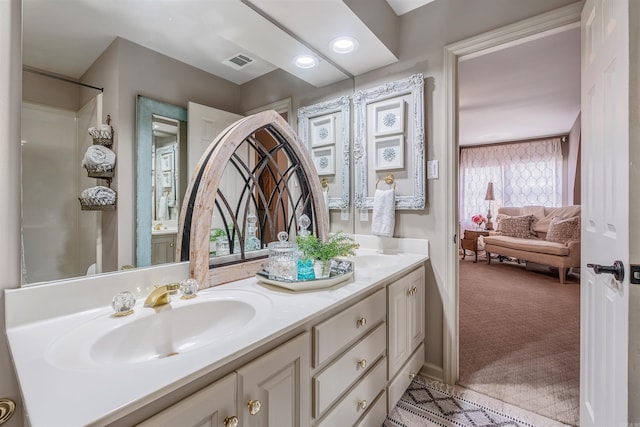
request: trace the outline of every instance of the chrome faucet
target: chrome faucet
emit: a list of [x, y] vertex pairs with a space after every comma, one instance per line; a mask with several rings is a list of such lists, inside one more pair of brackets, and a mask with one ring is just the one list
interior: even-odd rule
[[145, 301], [144, 306], [147, 307], [155, 307], [166, 304], [170, 303], [170, 295], [175, 294], [180, 287], [180, 283], [172, 283], [165, 285], [159, 286], [155, 286], [155, 288], [149, 295]]

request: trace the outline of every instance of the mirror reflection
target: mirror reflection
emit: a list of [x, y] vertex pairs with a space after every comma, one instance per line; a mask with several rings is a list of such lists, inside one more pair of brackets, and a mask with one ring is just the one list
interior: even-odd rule
[[[65, 147], [55, 152], [49, 151], [32, 157], [28, 143], [23, 146], [24, 226], [25, 284], [70, 278], [98, 272], [116, 271], [128, 266], [143, 267], [174, 260], [173, 221], [178, 221], [182, 199], [189, 181], [189, 172], [199, 157], [190, 140], [191, 110], [187, 121], [187, 108], [191, 102], [213, 107], [237, 118], [271, 104], [288, 100], [288, 112], [295, 111], [298, 107], [353, 93], [353, 80], [340, 81], [332, 85], [318, 87], [275, 67], [265, 71], [261, 59], [242, 72], [250, 74], [259, 70], [261, 74], [235, 81], [230, 78], [240, 76], [241, 71], [231, 70], [228, 77], [211, 74], [127, 39], [127, 24], [108, 25], [117, 32], [116, 37], [108, 36], [103, 47], [92, 52], [92, 59], [76, 67], [73, 58], [38, 54], [51, 51], [46, 43], [52, 40], [68, 51], [78, 51], [69, 45], [74, 39], [59, 39], [61, 28], [80, 28], [85, 16], [109, 15], [112, 20], [119, 18], [102, 10], [86, 11], [86, 4], [80, 1], [58, 5], [36, 0], [24, 0], [23, 102], [65, 111], [79, 111], [104, 87], [102, 108], [73, 133], [91, 143], [86, 129], [104, 122], [107, 114], [111, 115], [115, 132], [113, 150], [117, 156], [117, 165], [111, 187], [117, 192], [117, 209], [109, 212], [79, 211], [77, 198], [83, 189], [100, 184], [95, 178], [88, 178], [80, 163], [86, 146]], [[159, 119], [178, 120], [178, 143], [174, 157], [174, 172], [172, 180], [158, 161], [171, 156], [152, 152], [151, 141], [142, 156], [138, 150], [136, 97], [143, 94], [184, 111], [180, 117], [163, 110], [151, 112]], [[67, 8], [74, 4], [73, 13], [64, 13], [64, 20], [42, 26], [38, 19], [62, 7]], [[59, 155], [65, 157], [65, 179], [53, 178], [49, 163]], [[43, 124], [50, 140], [57, 134], [58, 118], [54, 117]], [[206, 134], [197, 144], [204, 148], [227, 123], [221, 124], [214, 120], [218, 130], [213, 136]], [[55, 274], [40, 274], [37, 269], [54, 264]], [[67, 80], [60, 81], [36, 73], [34, 69]], [[178, 52], [190, 51], [199, 47], [182, 44]], [[63, 225], [62, 219], [77, 218], [74, 226]], [[163, 37], [171, 38], [171, 29], [162, 28]], [[264, 245], [275, 239], [259, 236]], [[258, 218], [265, 206], [259, 206], [254, 211]], [[78, 234], [75, 238], [64, 233], [72, 229]], [[95, 87], [77, 86], [68, 79]], [[179, 7], [188, 9], [196, 6], [190, 3]], [[149, 30], [147, 34], [160, 34], [157, 30]], [[195, 122], [198, 128], [203, 129], [202, 123]], [[47, 215], [55, 211], [56, 219]], [[30, 164], [30, 157], [39, 161]], [[295, 127], [295, 117], [290, 121]]]

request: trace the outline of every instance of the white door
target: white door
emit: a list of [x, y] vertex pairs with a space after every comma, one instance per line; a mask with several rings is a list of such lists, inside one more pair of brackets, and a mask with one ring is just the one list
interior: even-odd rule
[[[628, 166], [629, 144], [629, 121], [628, 0], [587, 0], [582, 13], [582, 194], [581, 299], [581, 349], [580, 426], [627, 426], [628, 330], [629, 282], [628, 276], [629, 244], [629, 170]], [[623, 263], [625, 274], [623, 280], [616, 280], [613, 275], [595, 268], [588, 268], [587, 263], [611, 267], [617, 259]]]
[[[243, 117], [243, 116], [203, 105], [192, 102], [188, 102], [188, 136], [187, 153], [189, 174], [188, 178], [189, 182], [193, 172], [200, 158], [206, 149], [215, 138], [227, 127]], [[231, 206], [235, 206], [238, 202], [238, 197], [245, 183], [234, 173], [233, 168], [229, 168], [223, 177], [220, 185], [220, 189], [227, 199]], [[216, 212], [214, 212], [211, 228], [224, 228], [224, 222]], [[249, 160], [245, 156], [241, 156], [247, 165]], [[223, 168], [227, 165], [221, 165]]]

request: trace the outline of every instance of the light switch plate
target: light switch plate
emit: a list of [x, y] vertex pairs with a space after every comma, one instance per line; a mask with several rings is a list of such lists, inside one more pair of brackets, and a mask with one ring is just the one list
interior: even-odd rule
[[427, 162], [427, 179], [438, 179], [439, 177], [439, 161], [437, 160], [431, 160]]
[[347, 209], [342, 209], [341, 212], [341, 220], [346, 221], [348, 221], [350, 217], [349, 210]]

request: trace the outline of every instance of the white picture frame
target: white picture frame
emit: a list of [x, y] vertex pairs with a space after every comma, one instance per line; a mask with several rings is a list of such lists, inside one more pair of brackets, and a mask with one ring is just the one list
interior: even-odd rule
[[373, 106], [374, 136], [383, 136], [396, 134], [404, 132], [404, 123], [405, 103], [403, 99], [393, 99], [376, 103]]
[[162, 172], [162, 186], [165, 188], [173, 188], [172, 173], [171, 171], [164, 171], [166, 172]]
[[350, 186], [351, 175], [350, 171], [351, 143], [350, 133], [351, 111], [351, 97], [343, 96], [337, 98], [308, 106], [301, 107], [297, 110], [298, 124], [298, 134], [304, 147], [311, 153], [311, 139], [310, 122], [317, 117], [322, 117], [330, 114], [339, 118], [334, 122], [335, 134], [335, 142], [336, 162], [336, 172], [334, 178], [339, 188], [336, 196], [330, 195], [328, 199], [328, 209], [349, 209], [351, 199]]
[[326, 115], [314, 118], [309, 121], [311, 141], [311, 146], [316, 147], [335, 144], [335, 121], [332, 114]]
[[325, 147], [314, 148], [312, 151], [312, 156], [313, 162], [319, 176], [328, 175], [335, 175], [335, 147], [331, 146], [323, 146]]
[[161, 155], [161, 170], [162, 172], [171, 171], [173, 170], [173, 153], [165, 153]]
[[368, 112], [370, 106], [374, 103], [400, 97], [405, 97], [407, 103], [406, 108], [407, 126], [404, 133], [407, 160], [403, 172], [407, 175], [408, 183], [399, 183], [396, 193], [396, 209], [405, 210], [420, 210], [426, 207], [425, 146], [424, 113], [424, 74], [419, 73], [400, 80], [391, 82], [369, 89], [357, 91], [353, 96], [354, 110], [354, 145], [353, 149], [355, 182], [354, 199], [354, 205], [356, 209], [372, 209], [374, 200], [373, 193], [375, 186], [368, 183], [375, 182], [375, 171], [369, 171], [376, 166], [372, 156], [375, 149], [375, 139], [371, 134], [374, 128], [370, 123], [375, 121]]
[[404, 169], [404, 135], [395, 135], [390, 137], [376, 138], [375, 143], [375, 169], [378, 171], [383, 170]]

